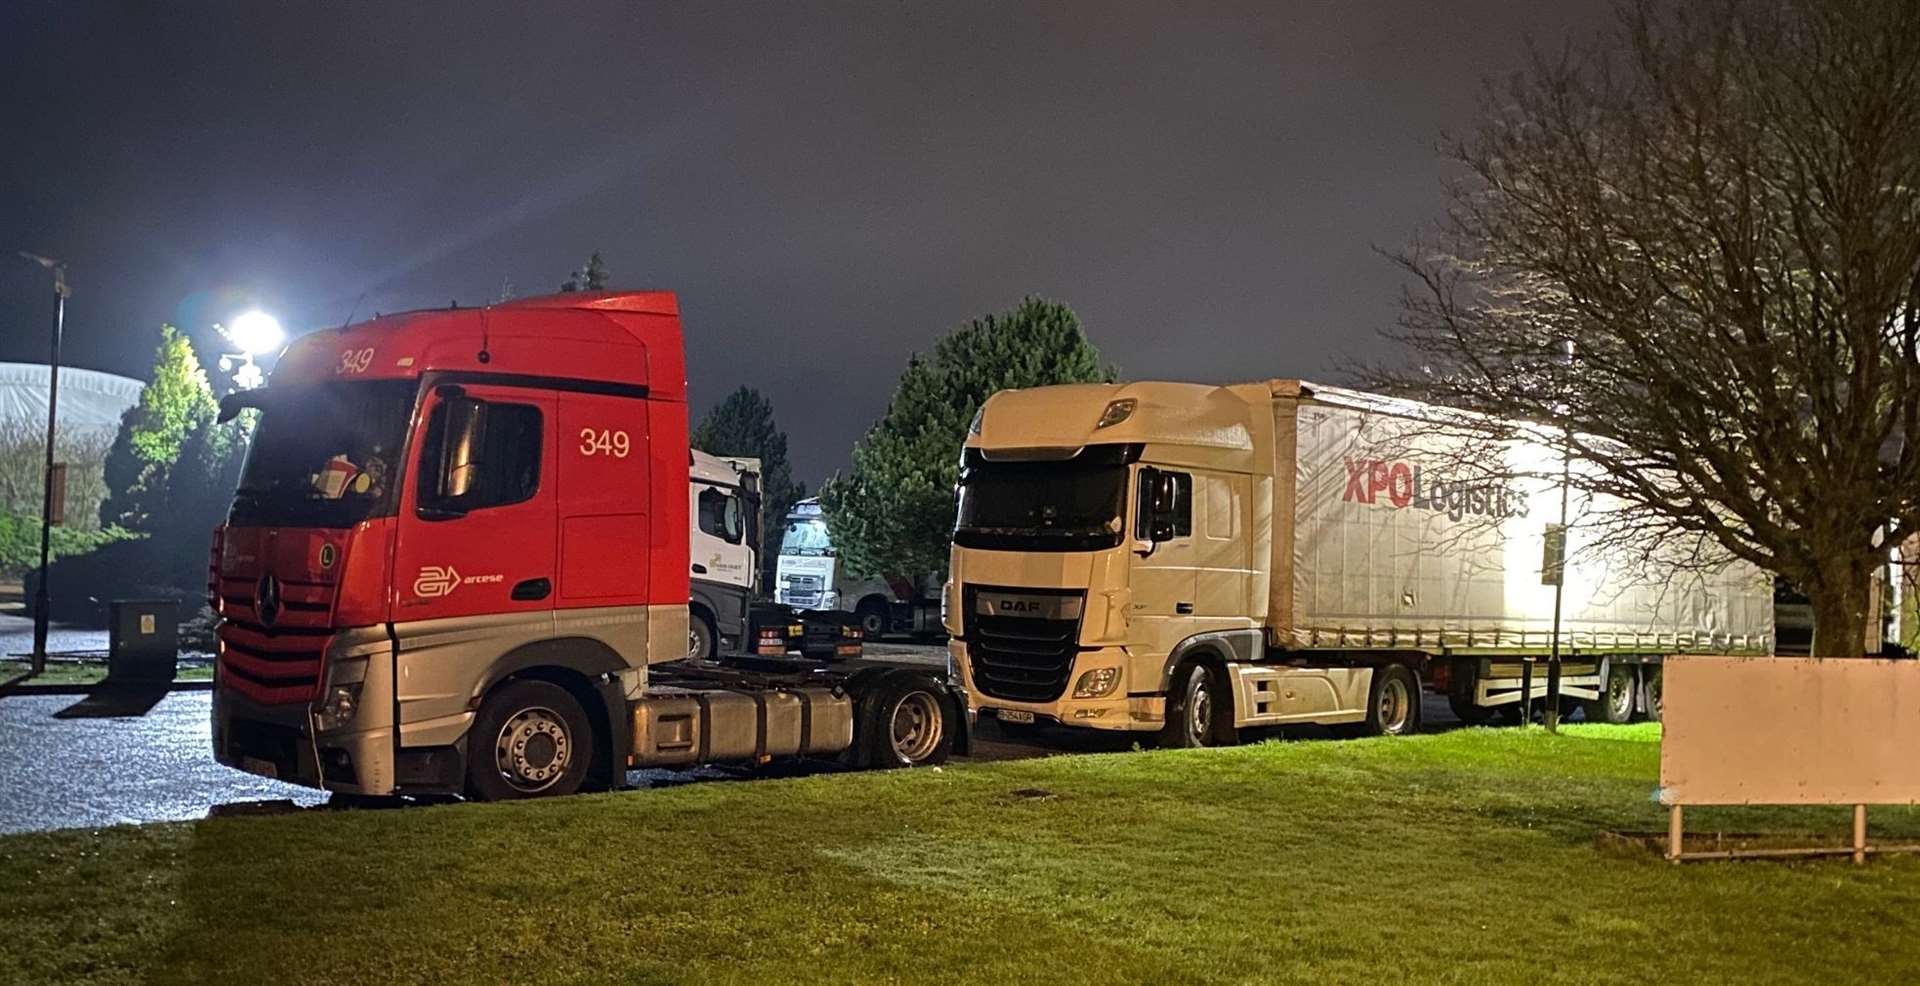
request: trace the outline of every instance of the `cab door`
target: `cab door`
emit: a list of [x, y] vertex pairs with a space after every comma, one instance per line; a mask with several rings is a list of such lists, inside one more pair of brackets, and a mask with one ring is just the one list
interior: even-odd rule
[[492, 385], [436, 387], [427, 397], [400, 510], [391, 611], [395, 624], [460, 617], [524, 617], [529, 633], [550, 634], [556, 574], [557, 482], [555, 464], [555, 400], [550, 392]]
[[1193, 519], [1193, 474], [1183, 471], [1143, 465], [1136, 474], [1132, 531], [1131, 584], [1133, 588], [1130, 617], [1135, 645], [1148, 655], [1164, 655], [1191, 633], [1195, 618], [1198, 553], [1195, 542]]

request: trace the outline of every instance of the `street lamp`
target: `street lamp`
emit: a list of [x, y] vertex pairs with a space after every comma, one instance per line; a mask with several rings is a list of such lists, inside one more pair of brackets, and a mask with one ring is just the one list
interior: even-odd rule
[[52, 273], [55, 301], [50, 341], [48, 412], [43, 481], [43, 504], [38, 585], [35, 596], [33, 652], [31, 658], [31, 676], [45, 673], [50, 617], [49, 573], [50, 541], [56, 476], [54, 468], [58, 389], [65, 301], [70, 293], [65, 278], [65, 265], [59, 261], [22, 251], [20, 256], [39, 264]]
[[256, 309], [247, 311], [234, 318], [231, 325], [215, 324], [215, 328], [231, 343], [240, 349], [239, 353], [223, 355], [220, 361], [221, 370], [232, 371], [235, 387], [244, 390], [254, 389], [264, 384], [264, 374], [254, 359], [276, 353], [284, 346], [285, 334], [276, 318]]

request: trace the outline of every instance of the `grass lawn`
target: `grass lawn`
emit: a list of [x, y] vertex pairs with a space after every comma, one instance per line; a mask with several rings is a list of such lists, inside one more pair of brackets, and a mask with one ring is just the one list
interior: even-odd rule
[[[1667, 864], [1650, 853], [1601, 843], [1602, 830], [1659, 830], [1665, 814], [1649, 800], [1659, 750], [1654, 727], [1571, 726], [1558, 738], [1533, 730], [1465, 730], [1410, 739], [1271, 743], [1236, 749], [1078, 756], [922, 771], [708, 784], [533, 803], [246, 818], [0, 838], [0, 982], [468, 983], [893, 981], [902, 983], [1125, 982], [1608, 983], [1727, 982], [1913, 983], [1920, 980], [1920, 859], [1890, 856], [1858, 869], [1842, 861]], [[1693, 809], [1691, 828], [1845, 835], [1847, 810]], [[1920, 813], [1877, 809], [1875, 835], [1920, 839]]]
[[[27, 680], [35, 684], [62, 685], [93, 685], [103, 681], [107, 675], [107, 665], [105, 661], [70, 662], [49, 662], [44, 673]], [[212, 678], [212, 666], [183, 666], [178, 667], [174, 681], [206, 681]], [[5, 680], [30, 670], [30, 661], [22, 659], [0, 659], [0, 680]]]

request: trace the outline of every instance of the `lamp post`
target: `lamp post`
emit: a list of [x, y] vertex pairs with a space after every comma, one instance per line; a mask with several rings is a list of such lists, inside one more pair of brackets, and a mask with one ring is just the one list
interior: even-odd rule
[[[1544, 723], [1548, 732], [1556, 734], [1559, 721], [1559, 691], [1562, 674], [1561, 639], [1566, 561], [1566, 544], [1572, 435], [1570, 420], [1564, 428], [1559, 499], [1558, 536], [1561, 540], [1557, 568], [1554, 579], [1554, 605], [1552, 635], [1548, 668], [1547, 703], [1544, 710]], [[1566, 363], [1570, 374], [1574, 359], [1575, 345], [1571, 338], [1564, 340]], [[1605, 681], [1600, 684], [1604, 694]]]
[[33, 649], [31, 659], [31, 674], [37, 676], [45, 672], [50, 618], [49, 567], [53, 501], [55, 494], [55, 453], [58, 389], [65, 302], [70, 293], [65, 280], [65, 265], [59, 261], [22, 251], [21, 256], [39, 264], [52, 273], [55, 298], [54, 314], [51, 329], [49, 369], [50, 373], [43, 483], [43, 501], [38, 583], [35, 596]]

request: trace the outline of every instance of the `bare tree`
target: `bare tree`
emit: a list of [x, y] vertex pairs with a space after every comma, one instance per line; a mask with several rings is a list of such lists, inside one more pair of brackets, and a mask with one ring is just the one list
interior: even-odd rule
[[1368, 370], [1371, 385], [1507, 420], [1535, 421], [1572, 461], [1575, 485], [1629, 505], [1622, 516], [1644, 536], [1710, 541], [1795, 583], [1814, 603], [1817, 655], [1860, 653], [1872, 576], [1901, 535], [1920, 529], [1920, 136], [1920, 5], [1910, 0], [1695, 0], [1623, 6], [1614, 30], [1554, 57], [1536, 54], [1529, 71], [1486, 88], [1484, 125], [1443, 148], [1461, 171], [1439, 229], [1396, 257], [1413, 278], [1395, 336], [1416, 351], [1415, 365]]

